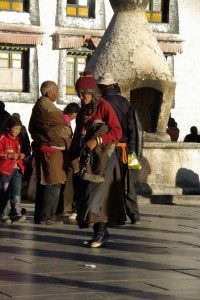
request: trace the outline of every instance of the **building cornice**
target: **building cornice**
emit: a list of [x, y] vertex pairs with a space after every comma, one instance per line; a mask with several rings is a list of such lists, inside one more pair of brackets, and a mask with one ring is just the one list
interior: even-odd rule
[[31, 25], [17, 24], [10, 24], [0, 23], [0, 43], [7, 44], [32, 45], [43, 44], [43, 31], [42, 33], [40, 27]]

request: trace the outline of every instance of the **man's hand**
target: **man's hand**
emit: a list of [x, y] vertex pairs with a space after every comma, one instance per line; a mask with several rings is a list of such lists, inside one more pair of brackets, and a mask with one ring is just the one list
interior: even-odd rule
[[25, 158], [25, 154], [24, 153], [20, 153], [19, 155], [19, 159], [24, 159]]
[[19, 154], [17, 153], [8, 153], [7, 158], [11, 159], [16, 160], [19, 158]]
[[96, 139], [89, 139], [91, 140], [87, 141], [86, 146], [85, 145], [86, 150], [90, 152], [91, 151], [97, 146], [97, 142]]

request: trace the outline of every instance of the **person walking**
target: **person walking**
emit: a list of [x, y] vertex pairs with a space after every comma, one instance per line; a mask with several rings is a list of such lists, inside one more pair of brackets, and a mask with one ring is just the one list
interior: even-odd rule
[[55, 216], [59, 201], [59, 198], [63, 196], [61, 187], [63, 186], [66, 180], [66, 166], [64, 166], [64, 160], [63, 151], [67, 150], [71, 142], [71, 129], [68, 125], [63, 116], [63, 112], [53, 104], [58, 98], [58, 87], [56, 83], [52, 81], [44, 81], [41, 86], [40, 90], [42, 95], [34, 105], [29, 123], [29, 131], [33, 140], [32, 149], [34, 154], [37, 180], [35, 206], [34, 219], [35, 223], [52, 225], [50, 224], [59, 224], [63, 223], [62, 219]]
[[142, 156], [141, 155], [142, 149], [142, 130], [137, 116], [130, 102], [124, 97], [120, 95], [120, 88], [114, 80], [111, 73], [102, 73], [97, 80], [98, 86], [102, 94], [102, 96], [113, 108], [119, 120], [122, 130], [122, 136], [116, 148], [116, 153], [119, 161], [121, 174], [121, 180], [124, 193], [124, 201], [126, 209], [126, 212], [131, 221], [131, 224], [140, 224], [141, 222], [137, 197], [134, 186], [134, 180], [135, 170], [128, 170], [128, 160], [123, 160], [124, 152], [126, 157], [134, 151], [135, 151], [138, 157]]
[[28, 154], [29, 156], [28, 148], [20, 134], [22, 127], [21, 121], [17, 118], [11, 117], [11, 115], [7, 121], [6, 128], [3, 133], [0, 137], [0, 208], [1, 222], [6, 224], [17, 223], [21, 223], [26, 221], [26, 216], [21, 214], [21, 209], [20, 205], [21, 201], [21, 194], [22, 176], [24, 172], [25, 168], [25, 159]]
[[[123, 195], [121, 187], [118, 183], [119, 178], [113, 178], [113, 172], [116, 162], [115, 145], [121, 137], [122, 133], [120, 124], [114, 111], [108, 102], [101, 97], [97, 95], [97, 87], [96, 82], [92, 75], [91, 71], [82, 72], [76, 83], [76, 90], [78, 95], [81, 100], [81, 108], [77, 115], [75, 132], [72, 140], [71, 151], [71, 158], [72, 162], [76, 161], [80, 158], [79, 164], [73, 163], [75, 175], [79, 189], [77, 189], [77, 221], [80, 228], [93, 228], [94, 233], [92, 239], [84, 242], [84, 246], [95, 248], [103, 247], [107, 242], [109, 235], [107, 227], [116, 224], [125, 224], [126, 217], [123, 202]], [[91, 133], [96, 123], [101, 124], [99, 128], [106, 124], [108, 129], [95, 136]], [[103, 155], [106, 150], [106, 159], [105, 168], [102, 168], [101, 161], [94, 155], [98, 153]], [[84, 179], [84, 175], [89, 164], [91, 167], [93, 162], [93, 176]], [[100, 169], [104, 172], [103, 181], [95, 182], [99, 175], [95, 176]]]

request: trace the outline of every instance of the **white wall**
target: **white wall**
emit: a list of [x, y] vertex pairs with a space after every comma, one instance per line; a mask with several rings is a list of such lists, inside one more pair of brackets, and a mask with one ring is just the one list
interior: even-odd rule
[[[56, 11], [56, 7], [57, 1], [53, 0], [40, 0], [39, 3], [40, 14], [41, 30], [44, 34], [44, 41], [43, 45], [37, 45], [38, 56], [39, 76], [39, 87], [43, 81], [50, 80], [58, 82], [58, 64], [59, 54], [58, 50], [52, 50], [52, 36], [51, 38], [52, 33], [56, 31], [55, 23]], [[13, 103], [5, 102], [6, 110], [11, 114], [15, 112], [19, 113], [21, 117], [22, 123], [28, 128], [29, 121], [33, 104], [23, 103]], [[58, 105], [58, 107], [62, 109], [65, 106]]]
[[106, 26], [107, 28], [109, 24], [111, 19], [112, 19], [113, 14], [113, 10], [110, 4], [110, 1], [108, 0], [104, 0], [105, 6], [106, 21]]
[[[175, 108], [171, 112], [172, 117], [176, 119], [180, 131], [179, 142], [183, 141], [185, 135], [189, 133], [191, 126], [197, 126], [200, 134], [200, 121], [199, 117], [200, 109], [200, 62], [198, 58], [199, 57], [200, 43], [199, 35], [200, 29], [200, 0], [178, 0], [180, 30], [180, 37], [184, 40], [183, 45], [183, 53], [175, 55], [174, 76], [177, 84], [175, 94]], [[106, 10], [106, 24], [108, 25], [112, 17], [113, 13], [109, 0], [105, 0]]]
[[[200, 107], [200, 63], [198, 59], [200, 46], [200, 40], [197, 33], [200, 32], [200, 0], [179, 0], [180, 36], [184, 39], [183, 46], [183, 53], [175, 56], [175, 79], [177, 83], [175, 99], [175, 107], [172, 111], [172, 115], [177, 121], [180, 132], [180, 136], [179, 141], [182, 141], [184, 137], [189, 131], [190, 127], [194, 125], [200, 129], [199, 115]], [[58, 56], [59, 54], [57, 50], [52, 50], [52, 41], [51, 34], [56, 31], [55, 23], [56, 5], [56, 0], [40, 0], [39, 2], [41, 26], [41, 29], [44, 33], [44, 44], [37, 46], [38, 54], [39, 76], [39, 84], [46, 80], [58, 81]], [[16, 112], [20, 113], [22, 121], [26, 127], [28, 124], [33, 104], [11, 103], [6, 102], [6, 110], [11, 113]], [[106, 10], [106, 24], [108, 25], [113, 15], [113, 11], [110, 5], [109, 0], [105, 0]], [[57, 106], [62, 109], [65, 106], [59, 105]]]
[[50, 80], [57, 82], [58, 80], [58, 67], [59, 51], [57, 50], [52, 50], [52, 39], [51, 35], [56, 31], [55, 21], [56, 17], [56, 7], [57, 1], [53, 0], [40, 0], [39, 2], [41, 29], [42, 32], [44, 32], [44, 41], [43, 45], [41, 45], [37, 46], [38, 52], [39, 77], [39, 87], [43, 81]]
[[175, 108], [172, 112], [172, 116], [176, 119], [178, 126], [180, 130], [180, 137], [179, 141], [182, 141], [185, 135], [189, 133], [190, 127], [194, 125], [200, 130], [200, 120], [199, 116], [200, 110], [200, 64], [199, 57], [200, 41], [199, 37], [200, 27], [200, 0], [178, 0], [179, 9], [180, 35], [184, 40], [183, 45], [183, 53], [175, 56], [175, 79], [177, 83], [176, 89], [175, 104]]
[[[41, 30], [44, 34], [44, 41], [43, 45], [37, 45], [38, 56], [39, 76], [39, 87], [43, 81], [48, 80], [52, 80], [58, 83], [58, 72], [59, 50], [52, 50], [52, 39], [51, 35], [58, 29], [55, 25], [56, 15], [56, 9], [57, 1], [53, 0], [40, 0], [39, 2]], [[6, 110], [11, 114], [15, 112], [19, 113], [21, 117], [22, 122], [28, 129], [28, 125], [31, 113], [32, 108], [34, 104], [22, 103], [13, 103], [5, 102]], [[110, 5], [110, 0], [105, 0], [106, 10], [106, 25], [108, 25], [113, 14], [113, 11]], [[61, 109], [63, 109], [65, 105], [59, 105], [55, 104]]]

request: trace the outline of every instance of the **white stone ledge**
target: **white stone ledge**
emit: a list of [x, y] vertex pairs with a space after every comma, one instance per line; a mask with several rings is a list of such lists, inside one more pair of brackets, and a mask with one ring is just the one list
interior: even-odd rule
[[158, 149], [200, 149], [200, 143], [193, 143], [175, 142], [144, 142], [144, 146], [142, 147], [149, 149], [147, 148]]

